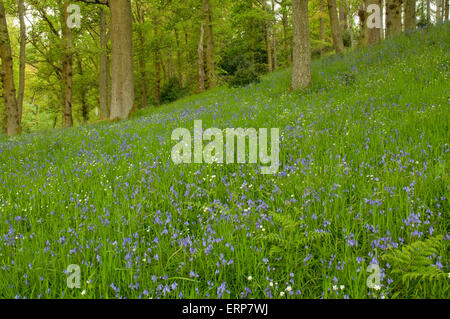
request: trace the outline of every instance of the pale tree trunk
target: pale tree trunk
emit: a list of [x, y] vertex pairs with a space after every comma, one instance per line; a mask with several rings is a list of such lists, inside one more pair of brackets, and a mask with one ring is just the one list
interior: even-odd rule
[[[377, 43], [381, 41], [381, 35], [380, 28], [376, 28], [376, 26], [372, 25], [374, 22], [371, 17], [370, 21], [369, 18], [375, 12], [371, 11], [367, 12], [367, 8], [371, 5], [376, 5], [381, 8], [381, 0], [364, 0], [359, 9], [358, 13], [361, 24], [361, 40], [360, 44], [363, 46], [372, 45]], [[381, 11], [380, 13], [380, 17], [378, 17], [381, 21]]]
[[[274, 70], [278, 68], [279, 67], [278, 58], [278, 45], [276, 35], [276, 19], [275, 22], [272, 26], [272, 32], [273, 50], [273, 54], [274, 66], [273, 64]], [[276, 14], [275, 9], [275, 1], [273, 0], [271, 0], [272, 14], [272, 15], [275, 19]]]
[[386, 38], [388, 38], [400, 34], [402, 30], [402, 0], [386, 0]]
[[198, 48], [198, 60], [199, 76], [198, 81], [199, 79], [199, 92], [204, 92], [205, 90], [205, 80], [206, 74], [205, 76], [204, 61], [204, 25], [202, 22], [201, 26], [201, 30], [199, 43]]
[[435, 15], [436, 19], [436, 23], [442, 23], [442, 0], [437, 0], [435, 1], [436, 5], [436, 11]]
[[291, 88], [294, 90], [307, 88], [311, 82], [311, 58], [310, 35], [309, 27], [308, 6], [308, 0], [292, 0], [293, 22], [293, 58], [292, 81]]
[[360, 33], [359, 44], [362, 48], [368, 45], [368, 32], [367, 19], [368, 15], [366, 12], [366, 3], [364, 3], [368, 0], [363, 0], [358, 9], [358, 13], [360, 28]]
[[329, 13], [331, 30], [333, 41], [334, 46], [336, 53], [339, 53], [343, 51], [344, 47], [342, 35], [342, 29], [340, 25], [339, 20], [337, 15], [336, 0], [328, 0], [328, 9]]
[[414, 0], [404, 0], [406, 1], [405, 6], [405, 30], [415, 30], [416, 28], [416, 1]]
[[[264, 19], [265, 39], [267, 55], [268, 72], [272, 72], [273, 71], [272, 52], [270, 34], [270, 25], [266, 17]], [[267, 14], [267, 5], [266, 0], [262, 0], [262, 7], [265, 14], [266, 16]]]
[[3, 96], [5, 103], [7, 123], [6, 130], [7, 135], [13, 136], [21, 133], [21, 125], [19, 117], [14, 80], [13, 62], [12, 57], [10, 41], [6, 19], [6, 17], [3, 0], [0, 0], [0, 55], [2, 63], [1, 77], [3, 86]]
[[211, 13], [210, 0], [203, 0], [203, 10], [205, 22], [205, 30], [207, 42], [206, 60], [208, 88], [215, 88], [217, 84], [217, 80], [215, 70], [215, 54], [213, 34], [212, 18]]
[[104, 120], [109, 118], [109, 100], [108, 98], [110, 95], [108, 91], [108, 74], [110, 71], [108, 65], [108, 58], [107, 35], [107, 26], [105, 9], [100, 7], [100, 49], [101, 47], [100, 56], [99, 86], [100, 113], [100, 119]]
[[[380, 28], [367, 28], [367, 44], [370, 45], [377, 43], [381, 41], [381, 35]], [[366, 9], [369, 5], [373, 4], [378, 5], [376, 6], [381, 7], [381, 1], [379, 0], [365, 0], [366, 5]], [[368, 19], [369, 15], [366, 11], [366, 15]], [[382, 17], [380, 11], [380, 21]]]
[[24, 99], [25, 83], [25, 74], [26, 58], [25, 54], [26, 48], [26, 27], [24, 19], [25, 9], [24, 4], [24, 0], [18, 0], [18, 9], [20, 28], [20, 46], [19, 69], [19, 84], [17, 102], [18, 105], [19, 121], [22, 122], [23, 104]]
[[63, 98], [63, 126], [68, 127], [73, 126], [72, 107], [72, 92], [73, 70], [73, 63], [72, 40], [72, 32], [67, 23], [69, 15], [68, 11], [69, 1], [65, 0], [63, 8], [64, 12], [61, 14], [62, 18], [63, 40], [64, 45], [63, 62], [63, 91], [64, 89]]
[[111, 105], [110, 120], [125, 119], [129, 117], [134, 107], [134, 85], [133, 62], [133, 41], [131, 4], [130, 0], [116, 0], [110, 1], [111, 15], [111, 37], [112, 51], [111, 68], [112, 72]]
[[353, 49], [354, 45], [354, 40], [353, 23], [353, 17], [351, 13], [351, 6], [348, 1], [349, 0], [346, 0], [346, 4], [348, 9], [348, 25], [350, 37], [351, 46]]

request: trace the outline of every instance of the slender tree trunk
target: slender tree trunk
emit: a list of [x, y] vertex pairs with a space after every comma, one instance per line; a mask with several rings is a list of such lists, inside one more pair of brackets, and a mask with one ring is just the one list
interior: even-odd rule
[[386, 0], [386, 38], [391, 37], [400, 34], [402, 30], [402, 0]]
[[354, 40], [353, 23], [353, 17], [351, 13], [351, 6], [348, 1], [349, 0], [346, 0], [346, 4], [348, 9], [348, 25], [350, 36], [351, 47], [353, 48], [354, 46]]
[[444, 21], [446, 21], [447, 22], [449, 18], [449, 2], [450, 2], [449, 0], [445, 0], [444, 16]]
[[431, 22], [431, 5], [430, 0], [427, 0], [427, 24], [428, 26]]
[[134, 106], [134, 89], [133, 54], [133, 41], [131, 4], [130, 0], [115, 0], [110, 2], [111, 14], [111, 35], [112, 53], [111, 68], [112, 72], [111, 105], [110, 119], [112, 120], [128, 118], [132, 111]]
[[[80, 94], [81, 106], [82, 115], [83, 123], [85, 126], [89, 120], [89, 108], [87, 102], [87, 96], [86, 98], [87, 90], [86, 85], [85, 83], [81, 83], [81, 90]], [[77, 64], [80, 77], [83, 79], [84, 75], [81, 58], [78, 56], [77, 60]]]
[[72, 32], [67, 23], [69, 15], [68, 11], [69, 1], [65, 0], [63, 8], [64, 12], [62, 14], [63, 22], [62, 20], [63, 38], [64, 47], [63, 60], [63, 79], [64, 83], [63, 106], [63, 126], [68, 127], [73, 126], [72, 107], [72, 93], [73, 71]]
[[154, 16], [154, 38], [157, 39], [157, 46], [154, 50], [154, 70], [155, 74], [154, 85], [154, 99], [156, 104], [158, 105], [160, 104], [161, 92], [161, 65], [162, 61], [161, 56], [161, 52], [159, 46], [159, 29], [158, 24], [159, 26], [158, 16]]
[[290, 42], [288, 39], [288, 12], [286, 0], [282, 0], [281, 2], [282, 14], [283, 38], [284, 52], [286, 66], [289, 66], [291, 63], [291, 52], [289, 44]]
[[203, 0], [203, 10], [205, 22], [205, 30], [207, 42], [206, 61], [207, 70], [208, 88], [215, 88], [217, 84], [217, 80], [215, 70], [215, 52], [213, 35], [213, 31], [211, 11], [210, 0]]
[[436, 23], [442, 23], [442, 0], [437, 0], [435, 1], [436, 5]]
[[334, 46], [336, 53], [341, 53], [344, 49], [342, 34], [342, 29], [340, 25], [337, 13], [336, 2], [336, 0], [328, 0], [328, 9], [329, 13], [331, 30], [333, 41]]
[[108, 97], [110, 96], [108, 90], [108, 74], [110, 71], [108, 67], [108, 58], [107, 35], [107, 30], [106, 13], [104, 8], [100, 8], [100, 49], [101, 47], [100, 56], [100, 61], [99, 84], [99, 90], [100, 112], [100, 119], [104, 120], [109, 118], [109, 101]]
[[384, 16], [385, 1], [387, 0], [380, 0], [380, 8], [381, 22], [380, 35], [380, 39], [383, 40], [385, 38], [384, 33], [385, 28], [384, 24], [385, 22], [383, 18]]
[[[278, 58], [278, 46], [276, 34], [276, 19], [275, 22], [272, 26], [272, 32], [273, 50], [273, 54], [274, 66], [273, 64], [274, 70], [277, 69], [278, 69], [279, 65]], [[271, 0], [272, 15], [275, 19], [276, 15], [275, 6], [275, 1], [273, 0]]]
[[404, 0], [406, 1], [405, 6], [405, 30], [415, 30], [416, 28], [416, 1], [414, 0]]
[[291, 86], [293, 90], [303, 89], [309, 86], [311, 82], [311, 58], [310, 35], [309, 27], [308, 6], [308, 0], [292, 0], [293, 22], [293, 59], [292, 82]]
[[17, 102], [18, 105], [19, 121], [22, 122], [23, 104], [24, 99], [25, 83], [25, 76], [26, 58], [25, 54], [26, 50], [26, 27], [24, 19], [25, 9], [24, 4], [24, 0], [18, 0], [18, 9], [20, 28], [20, 46], [19, 69], [19, 84]]
[[198, 48], [198, 58], [199, 78], [198, 77], [199, 84], [199, 91], [204, 93], [205, 89], [205, 78], [206, 78], [204, 66], [204, 25], [202, 22], [201, 26], [201, 30], [199, 43]]
[[[267, 57], [268, 71], [271, 72], [273, 71], [272, 52], [270, 34], [270, 24], [266, 17], [264, 20], [265, 38]], [[262, 0], [262, 7], [265, 14], [266, 16], [267, 14], [267, 5], [266, 0]]]
[[320, 26], [320, 39], [322, 43], [321, 44], [321, 48], [320, 52], [321, 56], [324, 56], [325, 52], [325, 46], [324, 46], [326, 34], [325, 33], [325, 21], [324, 17], [325, 13], [324, 0], [319, 0], [320, 2], [320, 9], [319, 7], [320, 12], [320, 16], [319, 20]]
[[174, 29], [174, 33], [176, 41], [177, 47], [177, 72], [180, 86], [182, 87], [184, 86], [183, 69], [182, 70], [183, 62], [183, 58], [181, 49], [181, 45], [177, 29], [175, 27]]
[[362, 48], [363, 47], [367, 46], [369, 42], [368, 37], [368, 30], [367, 21], [368, 15], [366, 12], [366, 1], [368, 0], [364, 0], [360, 5], [358, 9], [358, 13], [360, 28], [360, 33], [359, 44]]
[[146, 51], [145, 48], [145, 37], [143, 32], [141, 28], [138, 31], [138, 37], [140, 49], [139, 56], [139, 68], [141, 84], [141, 108], [146, 108], [148, 104], [148, 84]]
[[9, 136], [13, 136], [21, 133], [21, 125], [19, 117], [19, 112], [16, 98], [16, 94], [14, 80], [13, 62], [12, 57], [10, 41], [8, 30], [4, 5], [3, 0], [0, 0], [0, 55], [2, 63], [1, 77], [3, 86], [3, 96], [5, 103], [7, 123], [6, 131]]

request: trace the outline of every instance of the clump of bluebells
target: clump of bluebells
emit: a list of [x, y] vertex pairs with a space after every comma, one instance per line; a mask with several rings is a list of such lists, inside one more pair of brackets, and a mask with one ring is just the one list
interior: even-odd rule
[[[313, 85], [307, 92], [293, 93], [289, 91], [289, 70], [281, 70], [265, 77], [261, 83], [241, 88], [224, 88], [178, 101], [163, 111], [150, 113], [125, 122], [29, 135], [0, 142], [0, 296], [4, 298], [391, 298], [403, 283], [393, 281], [392, 267], [381, 258], [391, 250], [434, 236], [443, 236], [442, 248], [429, 258], [440, 271], [449, 273], [448, 243], [449, 193], [448, 173], [450, 150], [448, 134], [449, 100], [443, 93], [449, 85], [448, 69], [439, 67], [447, 61], [444, 53], [450, 50], [449, 29], [442, 26], [384, 42], [368, 51], [357, 51], [315, 62], [313, 68]], [[261, 175], [258, 165], [208, 165], [204, 164], [174, 165], [171, 159], [171, 132], [178, 127], [192, 128], [196, 119], [201, 119], [205, 127], [280, 127], [280, 169], [276, 175]], [[447, 298], [448, 282], [437, 282], [427, 288], [419, 286], [405, 297]], [[380, 283], [373, 288], [367, 286], [368, 268], [370, 264], [380, 266]], [[80, 266], [79, 289], [67, 287], [69, 265]]]

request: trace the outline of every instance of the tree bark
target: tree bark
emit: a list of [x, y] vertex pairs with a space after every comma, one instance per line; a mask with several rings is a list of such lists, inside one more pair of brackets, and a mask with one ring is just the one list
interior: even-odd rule
[[24, 4], [24, 0], [18, 0], [18, 11], [20, 27], [20, 46], [19, 69], [19, 84], [17, 102], [18, 105], [19, 121], [22, 122], [23, 105], [24, 97], [25, 86], [26, 56], [25, 57], [26, 51], [26, 27], [24, 19], [25, 9]]
[[442, 0], [437, 0], [435, 1], [436, 5], [436, 10], [435, 14], [436, 18], [436, 23], [442, 23]]
[[10, 137], [21, 133], [21, 125], [19, 117], [19, 112], [16, 98], [16, 94], [14, 80], [13, 62], [12, 57], [11, 47], [3, 0], [0, 0], [0, 55], [2, 62], [2, 67], [1, 76], [3, 87], [3, 96], [5, 103], [7, 123], [6, 132]]
[[[276, 35], [276, 21], [275, 24], [272, 25], [272, 32], [273, 52], [273, 59], [274, 63], [273, 67], [275, 71], [276, 68], [277, 70], [279, 66], [278, 59], [278, 45]], [[275, 9], [275, 1], [273, 0], [271, 0], [271, 5], [273, 18], [276, 14]]]
[[320, 39], [322, 43], [320, 52], [321, 56], [324, 56], [325, 52], [325, 48], [324, 44], [326, 35], [325, 32], [325, 21], [324, 17], [325, 13], [324, 6], [324, 0], [318, 0], [320, 1], [319, 5], [320, 15], [319, 21], [320, 27]]
[[337, 13], [336, 2], [336, 0], [328, 0], [328, 9], [329, 13], [331, 30], [333, 41], [333, 43], [336, 53], [341, 53], [344, 49], [344, 47], [342, 35], [342, 29], [340, 25]]
[[110, 119], [112, 120], [128, 118], [134, 106], [134, 85], [133, 62], [133, 41], [131, 4], [130, 0], [116, 0], [110, 1], [111, 15], [111, 39], [112, 49], [111, 68], [112, 72], [111, 105]]
[[205, 22], [205, 30], [207, 42], [206, 60], [208, 88], [215, 88], [217, 84], [217, 80], [215, 70], [215, 52], [213, 34], [212, 18], [211, 13], [210, 0], [203, 0], [203, 10]]
[[405, 6], [405, 30], [415, 30], [416, 28], [416, 1], [414, 0], [404, 0], [406, 1]]
[[291, 88], [294, 90], [307, 88], [311, 82], [311, 58], [310, 35], [309, 27], [308, 6], [308, 0], [292, 0], [293, 22], [293, 60], [292, 81]]
[[400, 34], [402, 30], [402, 4], [403, 0], [386, 0], [386, 38], [388, 38]]
[[444, 21], [447, 22], [449, 18], [449, 0], [445, 0], [444, 16]]
[[67, 23], [69, 15], [68, 11], [69, 1], [65, 0], [63, 8], [63, 12], [61, 14], [62, 18], [63, 42], [64, 46], [63, 59], [62, 58], [63, 66], [63, 82], [64, 80], [63, 89], [63, 127], [73, 127], [72, 106], [72, 93], [73, 71], [72, 32]]
[[206, 88], [205, 87], [205, 78], [206, 78], [204, 66], [204, 25], [202, 22], [201, 27], [200, 38], [198, 48], [198, 58], [199, 78], [199, 92], [204, 92]]
[[264, 20], [265, 38], [267, 57], [268, 71], [271, 72], [273, 71], [272, 52], [270, 34], [270, 24], [266, 17], [267, 13], [267, 5], [266, 0], [262, 0], [262, 6], [265, 16]]
[[[87, 102], [86, 93], [87, 95], [87, 88], [85, 83], [81, 83], [81, 90], [80, 95], [81, 107], [83, 123], [84, 124], [86, 125], [89, 119], [89, 108]], [[84, 75], [81, 58], [78, 56], [77, 62], [79, 74], [83, 79]]]
[[106, 13], [104, 8], [100, 8], [100, 49], [101, 47], [100, 56], [99, 86], [100, 115], [100, 119], [104, 120], [109, 118], [109, 99], [110, 93], [108, 89], [108, 74], [110, 71], [108, 65], [108, 58], [107, 35], [107, 30]]

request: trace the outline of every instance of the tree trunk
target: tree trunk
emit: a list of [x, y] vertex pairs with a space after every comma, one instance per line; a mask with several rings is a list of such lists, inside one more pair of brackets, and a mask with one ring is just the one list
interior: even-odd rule
[[350, 37], [350, 44], [353, 49], [354, 46], [354, 40], [353, 23], [353, 17], [351, 13], [351, 6], [348, 1], [349, 0], [346, 0], [346, 5], [348, 9], [348, 25]]
[[402, 30], [402, 0], [386, 0], [386, 37], [388, 38], [400, 34]]
[[308, 0], [292, 0], [293, 22], [293, 59], [292, 82], [291, 86], [293, 90], [303, 89], [309, 86], [311, 82], [311, 58], [310, 35], [309, 27], [308, 6]]
[[140, 28], [137, 33], [138, 33], [138, 39], [140, 48], [139, 56], [138, 61], [139, 59], [139, 67], [141, 86], [141, 108], [146, 108], [148, 103], [148, 82], [147, 69], [145, 43], [145, 37], [143, 32]]
[[[275, 24], [272, 27], [272, 31], [273, 51], [273, 56], [274, 66], [273, 64], [274, 70], [277, 69], [278, 69], [279, 65], [278, 60], [278, 45], [276, 35], [276, 21], [275, 19]], [[275, 4], [274, 0], [271, 0], [272, 16], [275, 18], [276, 13], [275, 10]]]
[[324, 0], [319, 0], [320, 2], [320, 9], [319, 7], [320, 12], [320, 16], [319, 20], [320, 26], [320, 39], [322, 43], [320, 52], [321, 56], [324, 56], [325, 52], [325, 44], [324, 46], [326, 34], [325, 33], [325, 21], [324, 17], [325, 13], [324, 6]]
[[336, 53], [341, 53], [344, 49], [342, 34], [342, 29], [339, 22], [337, 14], [336, 1], [337, 0], [328, 0], [328, 9], [329, 13], [331, 30], [333, 41], [334, 46]]
[[436, 5], [436, 23], [442, 23], [442, 0], [437, 0], [435, 1]]
[[100, 48], [101, 46], [100, 58], [99, 86], [100, 114], [100, 119], [104, 120], [109, 118], [109, 100], [108, 98], [110, 95], [108, 91], [108, 74], [110, 71], [108, 67], [108, 58], [107, 35], [107, 26], [105, 9], [100, 7]]
[[63, 88], [63, 127], [73, 127], [72, 106], [72, 93], [73, 71], [72, 32], [67, 23], [69, 15], [68, 11], [69, 1], [65, 0], [63, 8], [62, 17], [63, 41], [64, 45], [63, 60], [62, 58], [63, 66], [63, 79], [64, 83]]
[[205, 76], [204, 61], [204, 25], [202, 22], [201, 26], [201, 30], [199, 43], [198, 48], [198, 58], [199, 78], [199, 92], [204, 92], [205, 90], [205, 80], [206, 74]]
[[342, 30], [346, 30], [347, 29], [347, 25], [346, 16], [347, 16], [346, 7], [344, 4], [344, 0], [339, 0], [339, 17], [340, 23]]
[[18, 9], [20, 28], [20, 46], [19, 69], [19, 84], [17, 101], [18, 107], [18, 113], [19, 121], [22, 122], [23, 104], [24, 98], [25, 84], [26, 58], [25, 54], [26, 48], [26, 27], [24, 19], [25, 9], [24, 4], [24, 0], [18, 0]]
[[3, 87], [3, 96], [5, 103], [7, 123], [6, 131], [8, 136], [13, 136], [21, 133], [21, 125], [19, 117], [14, 80], [13, 62], [12, 57], [10, 41], [6, 19], [6, 17], [3, 0], [0, 0], [0, 55], [2, 62], [2, 67], [1, 76]]
[[[381, 1], [379, 0], [365, 0], [365, 14], [366, 18], [365, 22], [366, 26], [365, 30], [366, 30], [367, 43], [368, 45], [372, 45], [377, 43], [381, 41], [381, 35], [380, 28], [375, 27], [368, 27], [367, 25], [369, 16], [373, 14], [375, 14], [375, 12], [367, 12], [367, 10], [368, 6], [373, 5], [377, 5], [381, 10]], [[381, 12], [379, 12], [380, 16], [378, 17], [380, 22], [380, 26], [381, 28]], [[369, 22], [373, 23], [373, 20]]]
[[[89, 119], [89, 108], [87, 102], [86, 94], [87, 89], [85, 83], [81, 83], [81, 90], [80, 94], [81, 108], [82, 114], [83, 124], [87, 124], [87, 123]], [[84, 78], [84, 73], [83, 71], [81, 58], [78, 56], [77, 62], [79, 74], [82, 79]]]
[[211, 12], [210, 1], [208, 0], [203, 0], [203, 10], [205, 22], [205, 30], [207, 42], [206, 62], [207, 70], [208, 88], [215, 88], [217, 84], [217, 80], [215, 70], [215, 52], [214, 45], [213, 32]]
[[427, 0], [427, 25], [429, 25], [431, 21], [431, 7], [430, 0]]
[[161, 92], [161, 65], [162, 61], [161, 56], [161, 52], [159, 46], [159, 25], [158, 16], [156, 15], [155, 14], [153, 23], [154, 25], [154, 38], [155, 38], [157, 42], [157, 46], [154, 50], [154, 70], [155, 74], [154, 83], [154, 91], [153, 93], [155, 102], [158, 106], [160, 104]]
[[176, 41], [177, 47], [177, 72], [180, 86], [183, 87], [184, 85], [183, 68], [182, 70], [183, 62], [183, 57], [181, 49], [181, 45], [177, 29], [175, 27], [174, 29], [174, 33]]
[[414, 0], [404, 0], [406, 1], [405, 6], [405, 30], [415, 30], [416, 28], [416, 1]]
[[444, 16], [444, 21], [447, 22], [449, 18], [449, 0], [445, 0]]
[[288, 14], [286, 0], [282, 0], [281, 2], [282, 14], [283, 37], [284, 50], [285, 60], [286, 66], [289, 66], [291, 62], [291, 56], [288, 37]]
[[134, 106], [134, 85], [133, 62], [133, 41], [131, 4], [130, 0], [117, 0], [110, 1], [111, 13], [111, 37], [112, 51], [111, 68], [112, 72], [111, 105], [110, 119], [112, 120], [128, 118]]
[[[264, 19], [265, 39], [267, 55], [268, 72], [272, 72], [273, 70], [272, 55], [271, 41], [270, 36], [270, 24], [266, 17]], [[266, 16], [267, 14], [267, 5], [266, 0], [262, 0], [262, 7], [265, 14]]]

